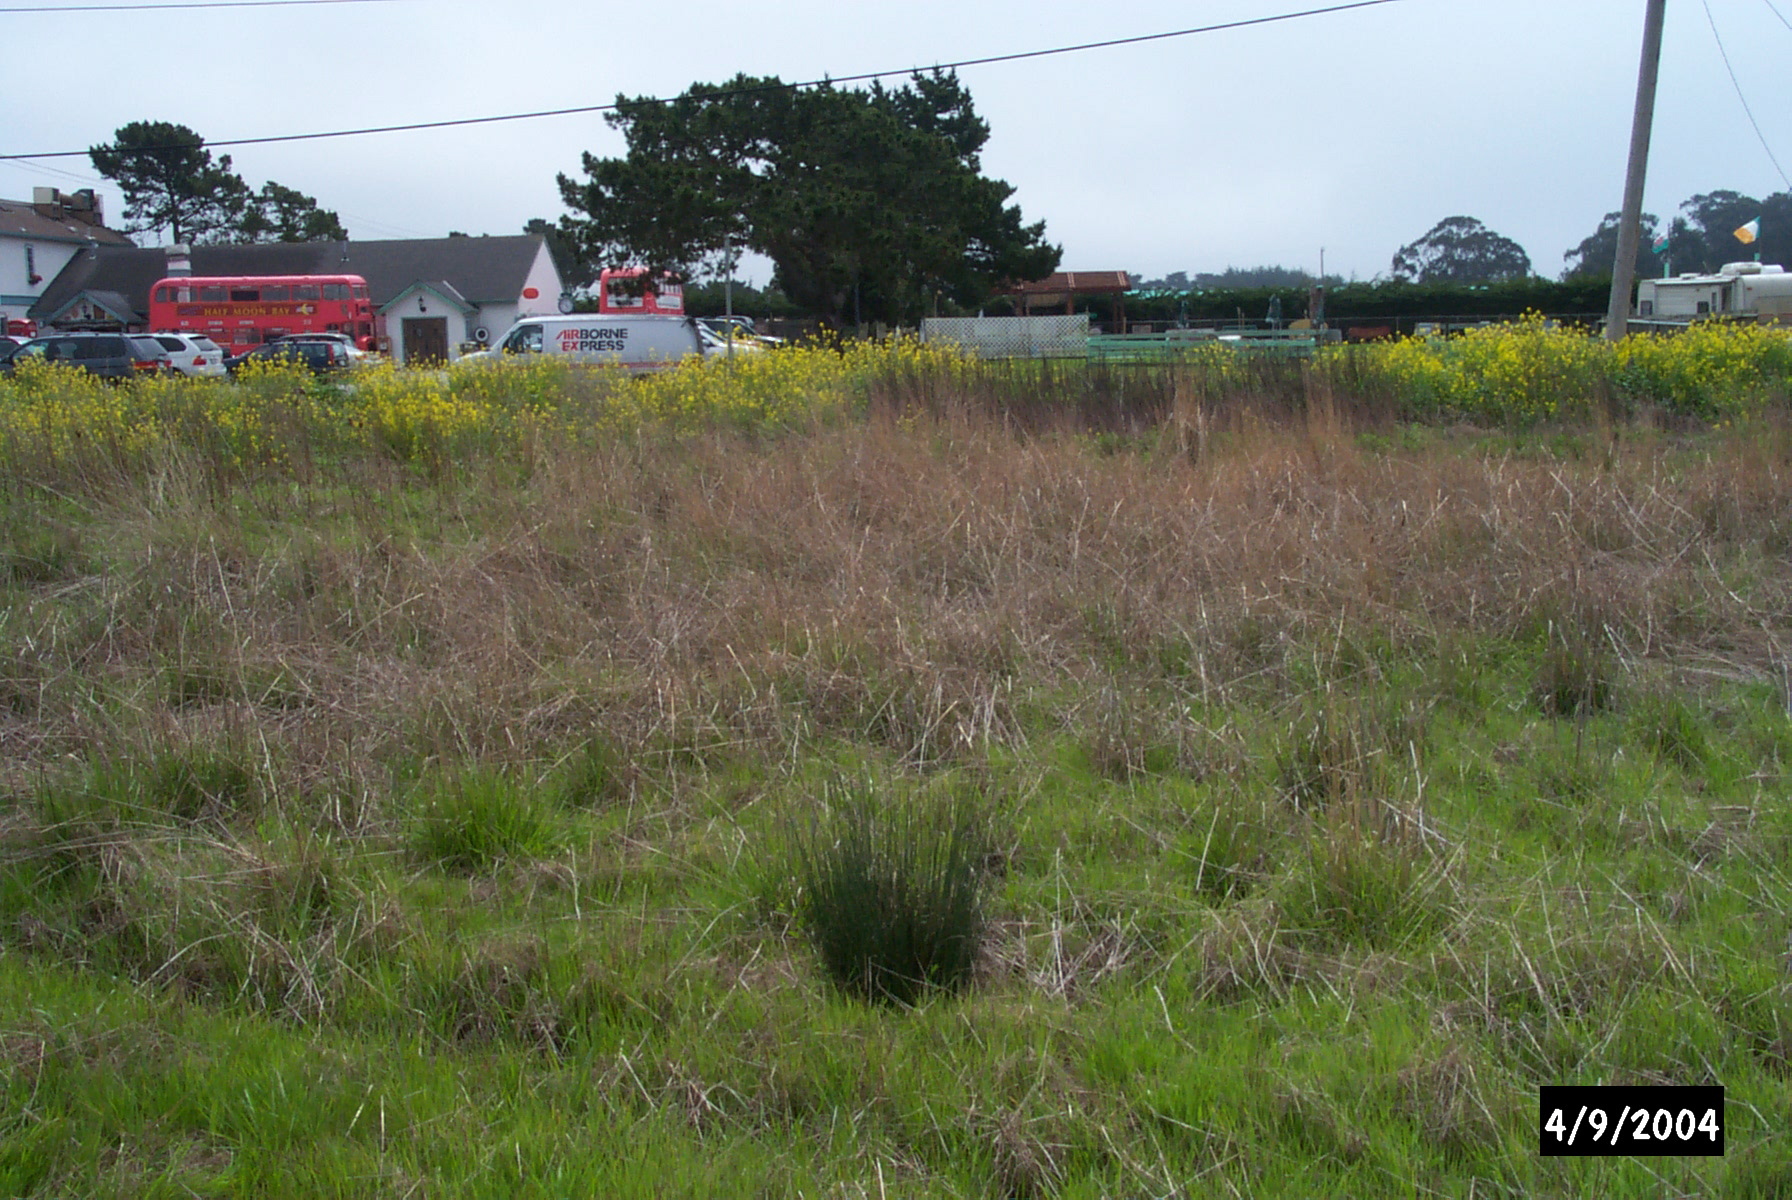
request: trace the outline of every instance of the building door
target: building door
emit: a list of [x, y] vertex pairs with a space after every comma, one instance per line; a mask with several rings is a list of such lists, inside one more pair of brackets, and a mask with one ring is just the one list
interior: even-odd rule
[[447, 318], [407, 318], [402, 321], [405, 365], [419, 365], [431, 362], [446, 362], [448, 355]]

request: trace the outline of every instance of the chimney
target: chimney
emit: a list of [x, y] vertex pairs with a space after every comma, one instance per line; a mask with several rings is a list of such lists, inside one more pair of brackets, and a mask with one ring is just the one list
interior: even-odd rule
[[187, 243], [174, 243], [166, 247], [166, 276], [171, 277], [186, 277], [192, 274], [190, 256], [192, 247]]
[[104, 227], [102, 198], [91, 188], [77, 190], [72, 196], [64, 195], [63, 200], [67, 210], [67, 215], [79, 222], [95, 227]]
[[33, 187], [33, 208], [36, 214], [47, 219], [58, 220], [62, 218], [61, 194], [55, 187]]

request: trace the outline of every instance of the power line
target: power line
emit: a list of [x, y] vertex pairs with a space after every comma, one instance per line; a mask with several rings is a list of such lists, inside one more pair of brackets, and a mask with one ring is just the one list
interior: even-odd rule
[[1743, 108], [1763, 148], [1788, 190], [1792, 192], [1792, 180], [1781, 166], [1768, 143], [1747, 101], [1723, 43], [1710, 8], [1709, 0], [1703, 0], [1704, 8], [1721, 56]]
[[[842, 83], [851, 83], [912, 74], [922, 70], [952, 70], [1165, 40], [1288, 21], [1402, 2], [1398, 0], [1354, 0], [1354, 2], [1174, 31], [970, 59], [923, 68], [914, 67], [751, 88], [717, 90], [705, 98], [714, 99]], [[234, 139], [204, 143], [209, 147], [231, 147], [447, 128], [613, 111], [619, 106], [613, 103], [531, 112], [312, 133]], [[88, 150], [0, 155], [0, 159], [81, 157], [89, 154]], [[133, 147], [136, 153], [183, 147]], [[672, 103], [666, 98], [647, 98], [639, 103]]]
[[37, 14], [91, 12], [124, 13], [143, 11], [276, 7], [330, 4], [409, 2], [407, 0], [188, 0], [188, 2], [171, 2], [128, 5], [71, 5], [0, 7], [0, 14]]
[[1789, 21], [1785, 15], [1781, 13], [1771, 0], [1764, 0], [1767, 6], [1782, 23], [1786, 25], [1788, 29], [1792, 29], [1792, 21]]
[[73, 181], [93, 186], [102, 186], [104, 181], [95, 177], [24, 159], [2, 164], [21, 170], [27, 170], [34, 174], [46, 173], [63, 177]]

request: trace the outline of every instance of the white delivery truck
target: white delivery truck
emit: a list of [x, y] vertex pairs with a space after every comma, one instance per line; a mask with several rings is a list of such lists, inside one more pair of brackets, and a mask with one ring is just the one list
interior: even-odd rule
[[590, 313], [561, 316], [532, 316], [519, 319], [490, 351], [464, 356], [462, 360], [496, 360], [512, 354], [543, 354], [594, 365], [617, 367], [635, 373], [665, 369], [690, 356], [704, 354], [706, 342], [693, 319], [673, 316]]

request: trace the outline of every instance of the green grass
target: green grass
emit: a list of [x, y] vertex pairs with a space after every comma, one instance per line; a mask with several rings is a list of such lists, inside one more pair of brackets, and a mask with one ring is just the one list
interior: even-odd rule
[[[5, 501], [0, 667], [0, 1196], [1031, 1196], [1783, 1195], [1792, 1193], [1792, 804], [1792, 728], [1784, 675], [1787, 504], [1779, 433], [1552, 430], [1523, 441], [1450, 429], [1348, 428], [1280, 409], [1219, 419], [1182, 450], [1152, 431], [1095, 445], [1035, 407], [1023, 431], [964, 403], [962, 410], [791, 433], [586, 441], [417, 470], [354, 458], [264, 477], [216, 471], [205, 488], [125, 472], [40, 490], [26, 464], [0, 462]], [[1723, 1083], [1730, 1149], [1720, 1159], [1539, 1159], [1536, 1090], [1547, 1083]]]

